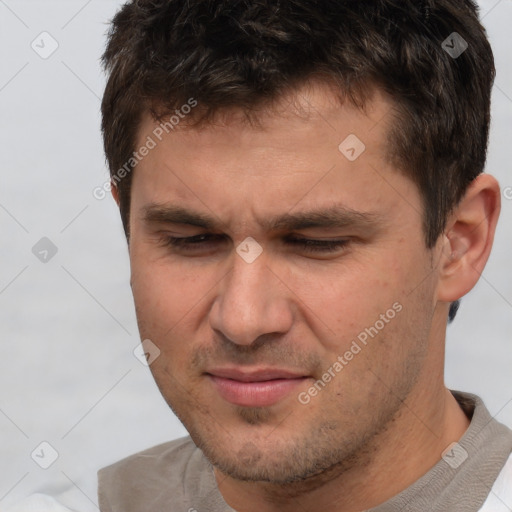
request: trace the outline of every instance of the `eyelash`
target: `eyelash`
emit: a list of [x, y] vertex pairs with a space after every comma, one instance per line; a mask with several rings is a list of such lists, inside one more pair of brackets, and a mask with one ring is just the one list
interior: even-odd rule
[[[297, 246], [306, 252], [315, 253], [332, 253], [339, 249], [344, 247], [349, 243], [348, 240], [320, 240], [297, 238], [289, 238], [285, 241], [293, 246]], [[208, 243], [207, 239], [215, 238], [216, 235], [203, 234], [190, 237], [172, 237], [166, 236], [164, 240], [166, 246], [170, 246], [174, 248], [188, 250], [200, 246], [204, 247]]]

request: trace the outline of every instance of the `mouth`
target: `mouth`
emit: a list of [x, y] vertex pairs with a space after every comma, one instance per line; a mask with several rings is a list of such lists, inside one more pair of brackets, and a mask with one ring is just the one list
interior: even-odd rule
[[235, 405], [249, 407], [266, 407], [276, 404], [297, 389], [309, 377], [303, 374], [287, 370], [270, 368], [247, 371], [232, 368], [210, 370], [206, 374], [221, 397], [230, 403]]

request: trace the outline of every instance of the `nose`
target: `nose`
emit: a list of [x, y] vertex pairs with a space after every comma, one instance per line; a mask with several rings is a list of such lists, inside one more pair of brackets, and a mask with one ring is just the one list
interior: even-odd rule
[[219, 285], [218, 293], [210, 311], [210, 326], [232, 342], [239, 345], [250, 345], [263, 335], [268, 334], [285, 333], [290, 330], [293, 322], [293, 312], [289, 295], [289, 290], [268, 265], [267, 258], [263, 254], [250, 264], [237, 254], [234, 254], [232, 268]]

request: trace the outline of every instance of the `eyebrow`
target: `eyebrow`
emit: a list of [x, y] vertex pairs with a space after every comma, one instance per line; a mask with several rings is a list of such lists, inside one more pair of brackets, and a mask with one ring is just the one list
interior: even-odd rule
[[[293, 213], [285, 213], [260, 222], [261, 227], [268, 232], [301, 230], [311, 228], [342, 228], [346, 227], [361, 228], [375, 228], [379, 223], [380, 216], [372, 212], [359, 212], [340, 205], [336, 205], [328, 207]], [[158, 223], [188, 225], [211, 231], [221, 230], [223, 224], [211, 215], [185, 208], [177, 205], [152, 203], [142, 209], [143, 214], [142, 218], [145, 223]]]

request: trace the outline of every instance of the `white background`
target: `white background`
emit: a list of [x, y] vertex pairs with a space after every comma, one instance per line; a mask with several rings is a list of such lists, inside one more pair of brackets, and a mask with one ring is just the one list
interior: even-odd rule
[[[85, 512], [97, 510], [96, 470], [131, 453], [186, 434], [163, 400], [148, 371], [132, 354], [139, 340], [130, 290], [127, 250], [118, 213], [110, 197], [97, 201], [91, 192], [108, 179], [100, 135], [100, 101], [105, 81], [98, 61], [104, 47], [107, 23], [122, 2], [111, 0], [0, 0], [0, 350], [0, 511], [37, 491], [52, 495], [71, 508]], [[504, 198], [502, 215], [492, 257], [477, 287], [465, 298], [455, 323], [448, 328], [446, 385], [481, 395], [493, 415], [512, 427], [512, 353], [510, 334], [512, 327], [512, 273], [510, 269], [512, 214], [512, 200]], [[512, 70], [511, 51], [512, 1], [481, 0], [482, 16], [495, 52], [497, 75], [493, 96], [493, 121], [487, 171], [497, 177], [504, 189], [512, 186], [510, 147], [512, 140]], [[43, 440], [51, 444], [60, 456], [48, 470], [41, 469], [30, 456]], [[58, 50], [45, 61], [30, 46], [46, 30], [59, 44]], [[59, 251], [47, 264], [38, 260], [31, 249], [42, 237], [48, 237]], [[51, 452], [38, 449], [40, 463]], [[50, 49], [50, 39], [45, 39], [45, 49]]]

